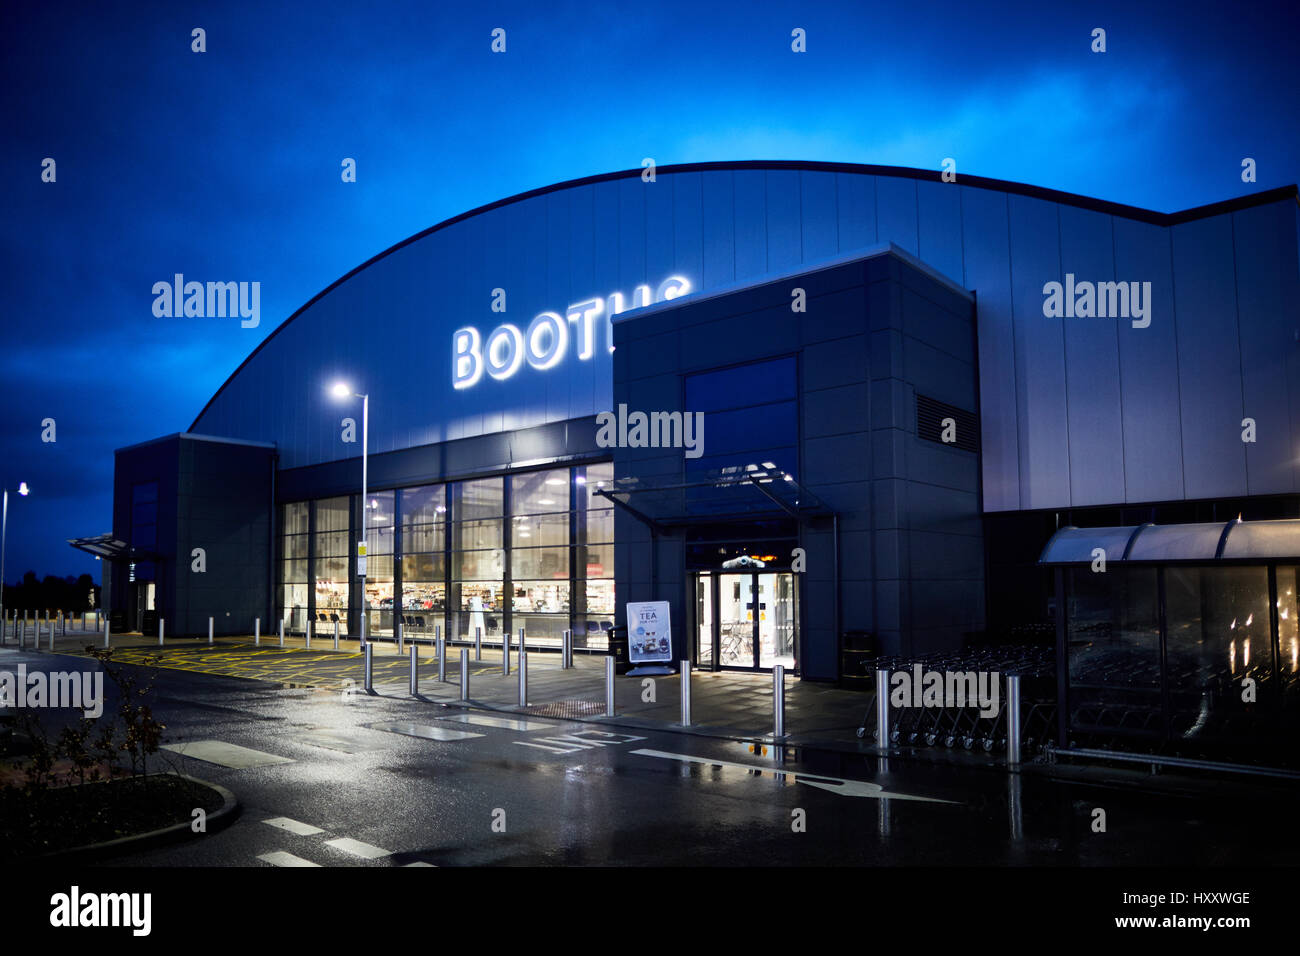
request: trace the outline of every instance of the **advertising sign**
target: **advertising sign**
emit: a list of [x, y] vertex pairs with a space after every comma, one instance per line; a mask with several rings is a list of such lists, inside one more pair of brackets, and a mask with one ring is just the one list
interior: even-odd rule
[[667, 601], [629, 602], [627, 606], [629, 660], [632, 664], [667, 662], [672, 660], [669, 605]]

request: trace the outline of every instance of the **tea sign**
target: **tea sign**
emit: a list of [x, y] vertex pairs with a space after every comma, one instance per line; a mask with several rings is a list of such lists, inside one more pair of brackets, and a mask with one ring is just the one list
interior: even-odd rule
[[669, 602], [665, 601], [649, 602], [630, 602], [626, 605], [628, 626], [629, 660], [632, 664], [658, 662], [668, 662], [672, 661]]

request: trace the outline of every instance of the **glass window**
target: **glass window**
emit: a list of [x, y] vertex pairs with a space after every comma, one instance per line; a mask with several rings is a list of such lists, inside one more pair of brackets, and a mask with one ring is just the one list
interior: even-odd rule
[[1168, 567], [1166, 571], [1167, 645], [1168, 682], [1173, 735], [1186, 741], [1249, 732], [1259, 707], [1242, 701], [1242, 686], [1248, 677], [1255, 682], [1257, 702], [1266, 702], [1273, 688], [1273, 661], [1266, 567], [1214, 567]]
[[309, 502], [304, 501], [284, 504], [282, 515], [282, 532], [286, 535], [293, 535], [306, 534], [309, 530]]
[[503, 546], [502, 535], [502, 519], [498, 519], [457, 522], [452, 525], [452, 539], [451, 546], [454, 551], [482, 549], [499, 549]]
[[347, 495], [334, 498], [315, 501], [316, 515], [316, 529], [318, 533], [329, 531], [342, 531], [346, 534], [349, 528], [349, 513], [350, 499]]
[[446, 520], [446, 485], [433, 485], [403, 489], [401, 495], [402, 527], [413, 525], [440, 524]]
[[478, 580], [503, 580], [504, 572], [504, 553], [501, 549], [490, 551], [478, 551], [456, 552], [452, 553], [452, 578], [459, 581]]
[[451, 485], [455, 520], [464, 521], [485, 518], [501, 517], [504, 513], [503, 490], [503, 482], [501, 477], [456, 483]]
[[367, 531], [367, 555], [393, 554], [395, 519], [395, 491], [372, 492], [367, 498], [368, 506], [366, 517]]
[[1094, 573], [1088, 568], [1069, 569], [1070, 591], [1067, 609], [1071, 722], [1079, 731], [1115, 734], [1159, 735], [1164, 732], [1161, 706], [1160, 642], [1156, 569], [1142, 567], [1112, 567], [1104, 573]]
[[569, 576], [569, 548], [517, 548], [512, 551], [511, 571], [513, 580], [521, 580], [531, 578], [563, 578], [567, 580]]
[[514, 547], [532, 547], [550, 545], [568, 545], [570, 517], [567, 511], [563, 513], [522, 516], [516, 516], [511, 522]]
[[526, 515], [569, 511], [569, 476], [567, 470], [549, 470], [512, 476], [512, 510], [514, 515]]

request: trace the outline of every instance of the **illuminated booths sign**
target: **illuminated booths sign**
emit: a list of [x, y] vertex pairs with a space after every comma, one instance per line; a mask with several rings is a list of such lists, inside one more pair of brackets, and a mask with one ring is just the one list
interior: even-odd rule
[[[597, 323], [603, 324], [606, 349], [613, 352], [612, 316], [651, 304], [651, 286], [641, 285], [636, 287], [629, 301], [622, 293], [612, 293], [607, 299], [597, 297], [568, 306], [563, 317], [556, 312], [544, 311], [536, 315], [525, 331], [510, 323], [502, 323], [484, 339], [477, 328], [468, 325], [453, 332], [453, 385], [457, 390], [475, 386], [485, 374], [494, 379], [505, 380], [514, 375], [526, 363], [539, 371], [553, 368], [565, 360], [572, 340], [579, 360], [589, 360], [595, 355]], [[689, 280], [679, 276], [670, 276], [659, 283], [652, 301], [663, 302], [688, 294], [692, 288]]]

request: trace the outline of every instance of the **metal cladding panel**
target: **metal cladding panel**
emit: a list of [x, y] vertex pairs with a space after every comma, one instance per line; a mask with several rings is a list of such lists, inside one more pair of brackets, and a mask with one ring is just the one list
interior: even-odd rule
[[[553, 369], [523, 365], [505, 381], [484, 377], [470, 389], [452, 388], [452, 335], [470, 325], [485, 338], [504, 321], [525, 330], [538, 313], [620, 293], [630, 308], [635, 290], [679, 274], [698, 292], [754, 280], [890, 241], [977, 294], [984, 509], [994, 511], [1292, 492], [1300, 485], [1293, 454], [1300, 445], [1299, 245], [1293, 199], [1166, 228], [999, 189], [842, 171], [749, 167], [659, 172], [653, 184], [635, 175], [544, 192], [492, 208], [406, 243], [329, 289], [257, 351], [191, 427], [194, 431], [276, 443], [283, 469], [356, 458], [361, 448], [341, 441], [342, 418], [360, 419], [360, 402], [335, 403], [323, 387], [340, 376], [371, 395], [371, 450], [380, 453], [595, 415], [612, 404], [613, 363], [601, 319], [590, 360], [578, 360], [576, 325], [569, 323], [568, 357]], [[1066, 271], [1085, 281], [1151, 282], [1151, 324], [1141, 329], [1122, 319], [1043, 317], [1043, 283], [1063, 280]], [[1243, 447], [1240, 420], [1255, 417], [1260, 441]], [[507, 312], [491, 311], [495, 288], [507, 290]]]
[[917, 193], [918, 229], [918, 257], [954, 282], [960, 283], [964, 266], [963, 259], [961, 207], [961, 193], [953, 184], [919, 181], [915, 183]]
[[986, 190], [960, 186], [962, 203], [962, 232], [964, 247], [964, 286], [976, 292], [977, 331], [980, 387], [982, 484], [985, 510], [995, 511], [1020, 509], [1020, 489], [1016, 393], [1015, 342], [1011, 318], [1011, 295], [1007, 207], [1008, 196]]
[[918, 255], [918, 220], [916, 182], [910, 178], [881, 176], [876, 178], [876, 201], [878, 242], [890, 241], [914, 255]]
[[1019, 439], [1020, 508], [1031, 509], [1052, 507], [1070, 501], [1070, 452], [1065, 388], [1064, 319], [1044, 317], [1044, 283], [1062, 280], [1058, 205], [1016, 195], [1009, 196], [1009, 228], [1011, 251], [1012, 303], [1016, 373], [1016, 396]]
[[874, 176], [836, 173], [839, 227], [839, 249], [841, 253], [874, 245], [877, 241]]
[[702, 174], [702, 217], [703, 268], [702, 281], [705, 288], [727, 285], [735, 281], [734, 174], [729, 171], [707, 171]]
[[788, 270], [802, 264], [800, 173], [794, 170], [774, 170], [766, 172], [767, 246], [767, 271]]
[[764, 171], [742, 170], [733, 173], [734, 189], [734, 226], [735, 272], [737, 281], [756, 278], [767, 272], [766, 175]]
[[1234, 284], [1231, 216], [1221, 216], [1172, 226], [1176, 322], [1178, 336], [1177, 359], [1179, 368], [1186, 497], [1193, 498], [1240, 496], [1247, 494], [1245, 445], [1242, 440], [1242, 372]]
[[800, 181], [800, 211], [802, 223], [801, 235], [802, 261], [810, 263], [830, 258], [836, 255], [839, 249], [839, 236], [836, 189], [836, 174], [827, 172], [804, 171], [799, 173]]
[[699, 278], [703, 273], [703, 251], [704, 241], [702, 192], [704, 175], [697, 172], [671, 176], [670, 181], [673, 192], [673, 260], [672, 267], [676, 274]]
[[[1119, 364], [1118, 327], [1125, 319], [1095, 317], [1064, 319], [1066, 370], [1065, 380], [1068, 418], [1071, 503], [1075, 506], [1103, 504], [1123, 500], [1125, 471]], [[1061, 270], [1091, 282], [1117, 281], [1114, 271], [1112, 216], [1060, 205]]]
[[1289, 268], [1295, 257], [1292, 217], [1282, 204], [1276, 204], [1232, 213], [1236, 272], [1236, 290], [1240, 330], [1244, 415], [1256, 420], [1257, 442], [1245, 444], [1249, 493], [1253, 495], [1296, 491], [1296, 454], [1300, 449], [1300, 424], [1295, 416], [1296, 401], [1300, 393], [1300, 383], [1292, 374], [1300, 325], [1300, 277]]
[[1123, 500], [1134, 502], [1176, 500], [1184, 497], [1180, 390], [1170, 237], [1167, 228], [1114, 217], [1115, 275], [1130, 281], [1151, 281], [1150, 324], [1144, 328], [1134, 328], [1131, 321], [1116, 324], [1120, 352], [1125, 492]]

